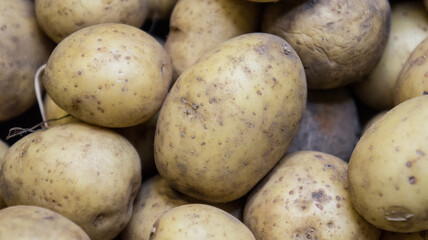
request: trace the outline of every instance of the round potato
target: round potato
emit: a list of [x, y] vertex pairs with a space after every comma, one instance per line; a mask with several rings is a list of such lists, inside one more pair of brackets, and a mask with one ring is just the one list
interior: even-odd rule
[[344, 88], [339, 88], [328, 90], [312, 90], [308, 91], [308, 98], [305, 113], [296, 136], [287, 150], [288, 153], [305, 150], [319, 151], [333, 155], [343, 160], [348, 161], [359, 138], [361, 130], [358, 113], [355, 102], [352, 97], [348, 89]]
[[398, 233], [386, 231], [383, 231], [381, 236], [380, 240], [428, 240], [428, 232], [425, 231], [412, 233]]
[[134, 26], [139, 28], [145, 20], [149, 9], [149, 1], [145, 0], [107, 0], [109, 1], [101, 0], [82, 1], [76, 0], [61, 1], [51, 0], [35, 0], [35, 11], [38, 23], [45, 33], [54, 41], [58, 43], [72, 33], [86, 27], [102, 23], [121, 23]]
[[0, 193], [8, 206], [17, 205], [33, 205], [48, 208], [68, 218], [80, 226], [89, 235], [92, 240], [102, 240], [113, 239], [124, 228], [131, 218], [133, 203], [141, 183], [141, 167], [138, 155], [133, 146], [122, 136], [112, 131], [81, 123], [68, 123], [68, 124], [56, 126], [27, 135], [10, 147], [1, 166], [0, 173]]
[[150, 240], [166, 240], [170, 239], [181, 240], [198, 240], [202, 239], [211, 240], [255, 240], [254, 236], [248, 228], [240, 221], [226, 212], [218, 208], [204, 204], [188, 204], [176, 207], [175, 207], [161, 215], [153, 226], [150, 238]]
[[149, 4], [149, 7], [148, 18], [154, 20], [152, 21], [163, 20], [168, 20], [174, 7], [178, 0], [148, 0]]
[[365, 132], [355, 148], [350, 160], [348, 172], [351, 199], [358, 212], [369, 222], [382, 229], [395, 232], [416, 232], [428, 229], [428, 220], [426, 216], [427, 209], [428, 193], [425, 189], [428, 183], [426, 176], [428, 169], [428, 147], [427, 143], [428, 135], [428, 96], [420, 96], [408, 100], [396, 106], [377, 121]]
[[80, 30], [72, 34], [61, 42], [55, 49], [49, 59], [42, 78], [47, 92], [57, 105], [76, 118], [92, 124], [108, 127], [127, 127], [141, 124], [156, 114], [165, 98], [172, 79], [172, 71], [169, 58], [162, 46], [153, 38], [142, 30], [128, 25], [111, 23], [95, 25]]
[[285, 156], [263, 181], [253, 191], [248, 198], [244, 213], [244, 222], [250, 229], [258, 240], [279, 239], [314, 240], [319, 239], [340, 240], [344, 239], [379, 240], [380, 230], [365, 221], [355, 210], [350, 200], [346, 175], [347, 171], [347, 163], [340, 159], [331, 155], [314, 151], [302, 151]]
[[174, 80], [183, 73], [182, 72], [193, 64], [206, 52], [213, 49], [222, 42], [242, 34], [257, 31], [259, 24], [261, 10], [259, 5], [247, 1], [239, 0], [180, 0], [175, 6], [170, 19], [170, 29], [165, 46], [166, 50], [171, 58], [174, 71]]
[[227, 41], [208, 53], [182, 74], [168, 94], [160, 112], [155, 137], [155, 162], [160, 175], [166, 179], [172, 187], [191, 197], [208, 202], [228, 202], [239, 198], [246, 194], [279, 160], [296, 134], [304, 113], [307, 93], [304, 69], [298, 56], [289, 44], [279, 37], [265, 33], [251, 33], [242, 35]]
[[89, 236], [76, 224], [63, 216], [55, 212], [48, 209], [35, 206], [24, 206], [14, 206], [3, 209], [0, 212], [0, 239], [5, 240], [9, 239], [12, 240], [32, 240], [36, 239], [51, 240], [65, 239], [72, 240], [90, 240]]
[[302, 60], [307, 75], [308, 87], [315, 89], [328, 89], [343, 86], [361, 79], [372, 70], [381, 57], [389, 33], [390, 15], [390, 6], [388, 0], [362, 0], [358, 1], [336, 0], [319, 0], [317, 1], [284, 1], [267, 5], [264, 14], [262, 24], [262, 31], [280, 36], [290, 43], [299, 55]]
[[394, 104], [397, 105], [402, 102], [409, 99], [414, 97], [428, 94], [428, 62], [426, 59], [428, 52], [428, 38], [425, 38], [413, 51], [404, 65], [399, 75], [394, 87]]
[[0, 122], [9, 120], [28, 110], [36, 101], [33, 79], [36, 72], [39, 67], [46, 62], [54, 46], [38, 27], [34, 12], [34, 5], [32, 1], [26, 0], [1, 0], [0, 5], [0, 79]]
[[[172, 189], [166, 181], [158, 175], [157, 175], [144, 182], [141, 186], [140, 191], [134, 204], [133, 213], [132, 217], [128, 225], [122, 233], [121, 235], [121, 239], [126, 240], [149, 240], [153, 225], [160, 216], [167, 211], [175, 207], [187, 204], [196, 203], [201, 203], [203, 202], [191, 198]], [[242, 218], [242, 213], [244, 202], [242, 198], [236, 201], [225, 203], [212, 205], [229, 213], [241, 221]]]
[[428, 36], [428, 15], [424, 7], [420, 1], [401, 1], [392, 5], [391, 24], [390, 34], [380, 61], [376, 66], [364, 80], [354, 84], [353, 89], [357, 98], [367, 105], [375, 109], [382, 110], [388, 110], [394, 106], [394, 86], [398, 76], [403, 66], [413, 50]]

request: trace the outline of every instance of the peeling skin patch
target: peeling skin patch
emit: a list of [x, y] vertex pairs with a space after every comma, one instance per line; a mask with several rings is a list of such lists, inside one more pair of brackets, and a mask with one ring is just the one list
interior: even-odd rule
[[399, 206], [391, 206], [385, 211], [384, 216], [387, 221], [396, 222], [406, 222], [411, 218], [414, 216], [412, 212], [407, 209], [403, 207]]

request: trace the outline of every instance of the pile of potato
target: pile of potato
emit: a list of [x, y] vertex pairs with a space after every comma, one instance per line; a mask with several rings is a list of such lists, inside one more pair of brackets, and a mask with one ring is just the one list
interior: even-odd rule
[[[392, 240], [428, 239], [428, 193], [424, 187], [428, 180], [428, 1], [368, 0], [108, 0], [100, 1], [2, 0], [0, 4], [0, 174], [0, 239], [91, 239], [95, 240], [240, 239], [272, 240], [276, 239], [311, 240], [330, 239]], [[36, 103], [36, 95], [40, 94], [36, 83], [43, 85], [44, 97]]]

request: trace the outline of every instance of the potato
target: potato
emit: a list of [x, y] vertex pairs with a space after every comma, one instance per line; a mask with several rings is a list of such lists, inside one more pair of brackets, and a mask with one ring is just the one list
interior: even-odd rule
[[19, 205], [33, 205], [48, 208], [68, 218], [77, 224], [94, 240], [100, 239], [105, 240], [112, 239], [124, 228], [131, 218], [133, 203], [141, 183], [141, 167], [137, 152], [127, 140], [115, 132], [81, 123], [68, 123], [68, 124], [56, 126], [27, 135], [10, 147], [1, 166], [0, 173], [0, 192], [8, 206]]
[[301, 151], [292, 154], [286, 155], [261, 183], [252, 192], [247, 201], [244, 211], [244, 222], [250, 229], [258, 240], [267, 239], [294, 239], [298, 240], [309, 239], [327, 239], [331, 240], [354, 239], [369, 239], [378, 240], [381, 231], [371, 225], [358, 215], [350, 201], [346, 176], [347, 172], [347, 163], [336, 157], [325, 153], [314, 151]]
[[[167, 211], [175, 207], [187, 204], [196, 203], [202, 203], [202, 202], [186, 196], [172, 189], [166, 181], [158, 175], [157, 175], [143, 182], [134, 205], [132, 217], [128, 225], [122, 233], [120, 239], [127, 240], [149, 240], [153, 225], [160, 216]], [[239, 200], [227, 203], [212, 205], [229, 213], [241, 221], [242, 218], [242, 212], [244, 203], [243, 199], [239, 199]]]
[[339, 88], [328, 90], [310, 90], [308, 93], [308, 98], [305, 113], [297, 134], [286, 152], [289, 153], [305, 150], [319, 151], [333, 155], [343, 160], [348, 161], [359, 138], [361, 130], [358, 113], [355, 102], [352, 97], [348, 89], [344, 88]]
[[177, 2], [177, 0], [148, 0], [149, 4], [149, 7], [148, 18], [154, 20], [152, 21], [161, 20], [168, 20], [174, 7]]
[[72, 116], [57, 105], [53, 101], [49, 96], [48, 94], [45, 94], [44, 101], [44, 108], [46, 116], [47, 121], [49, 126], [52, 126], [65, 124], [71, 122], [78, 122], [79, 120], [73, 117]]
[[384, 117], [375, 122], [363, 135], [356, 146], [351, 157], [348, 170], [348, 176], [351, 200], [359, 213], [369, 222], [382, 229], [395, 232], [416, 232], [428, 229], [427, 207], [428, 195], [425, 189], [428, 183], [426, 176], [428, 169], [428, 147], [427, 143], [428, 135], [428, 96], [424, 95], [410, 99], [398, 105], [386, 113]]
[[278, 162], [296, 133], [304, 113], [306, 101], [306, 84], [304, 71], [299, 57], [287, 42], [276, 36], [264, 33], [251, 33], [242, 35], [227, 41], [208, 53], [181, 75], [170, 91], [160, 111], [155, 137], [155, 161], [159, 174], [166, 179], [172, 187], [191, 197], [208, 202], [228, 202], [242, 197]]
[[61, 215], [48, 209], [35, 206], [14, 206], [0, 210], [0, 239], [27, 240], [41, 239], [46, 240], [56, 240], [60, 239], [77, 240], [91, 240], [88, 236], [78, 225]]
[[428, 53], [428, 37], [415, 48], [405, 63], [395, 83], [393, 96], [394, 98], [394, 105], [397, 105], [402, 102], [416, 96], [424, 95], [428, 95], [428, 80], [425, 79], [428, 77], [428, 62], [426, 62], [426, 57]]
[[336, 0], [320, 0], [316, 1], [284, 1], [267, 5], [264, 14], [262, 24], [262, 31], [280, 36], [289, 42], [301, 58], [305, 68], [309, 88], [318, 89], [329, 89], [346, 85], [361, 79], [372, 70], [381, 57], [389, 33], [390, 15], [390, 6], [387, 0], [362, 0], [358, 1]]
[[39, 28], [36, 21], [33, 2], [28, 0], [2, 0], [0, 3], [0, 31], [1, 35], [0, 40], [0, 104], [0, 122], [9, 120], [19, 115], [29, 109], [36, 101], [33, 79], [36, 72], [39, 67], [46, 62], [53, 47], [52, 43], [48, 39]]
[[397, 233], [393, 232], [383, 231], [381, 236], [380, 240], [428, 240], [428, 235], [426, 231], [419, 232], [413, 233]]
[[170, 60], [162, 46], [148, 34], [141, 30], [131, 26], [111, 23], [95, 25], [79, 30], [62, 41], [55, 49], [49, 59], [42, 78], [47, 92], [56, 104], [76, 118], [92, 124], [108, 127], [128, 127], [143, 123], [155, 114], [159, 109], [165, 97], [170, 86], [172, 75]]
[[365, 104], [373, 108], [380, 110], [388, 110], [394, 106], [393, 94], [394, 90], [394, 86], [401, 69], [411, 53], [421, 41], [428, 36], [428, 16], [426, 11], [420, 1], [401, 1], [392, 5], [391, 24], [390, 34], [380, 61], [370, 73], [367, 78], [362, 81], [355, 83], [353, 87], [356, 97]]
[[174, 71], [174, 80], [186, 69], [196, 62], [204, 53], [213, 49], [222, 42], [242, 34], [250, 32], [254, 32], [258, 30], [259, 18], [261, 12], [260, 5], [242, 0], [181, 0], [176, 4], [171, 15], [170, 24], [170, 28], [165, 47], [171, 59]]
[[245, 240], [250, 239], [255, 240], [254, 236], [248, 228], [240, 221], [226, 212], [218, 208], [203, 204], [188, 204], [173, 208], [160, 216], [154, 225], [151, 233], [150, 240], [166, 240], [170, 239], [181, 240], [198, 240], [202, 239], [211, 240], [217, 239], [226, 240]]
[[141, 27], [146, 18], [149, 7], [147, 0], [107, 0], [109, 1], [101, 0], [81, 1], [75, 0], [67, 1], [45, 0], [35, 0], [35, 9], [37, 20], [41, 28], [52, 40], [58, 43], [72, 33], [86, 27], [102, 23], [121, 23], [137, 27]]

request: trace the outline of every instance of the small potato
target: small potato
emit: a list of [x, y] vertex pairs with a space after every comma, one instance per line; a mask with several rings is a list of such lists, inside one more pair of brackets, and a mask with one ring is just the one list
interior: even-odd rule
[[357, 1], [337, 0], [297, 1], [284, 0], [277, 3], [268, 4], [265, 9], [262, 24], [262, 31], [277, 35], [285, 39], [296, 51], [302, 60], [307, 77], [308, 88], [317, 89], [329, 89], [343, 86], [362, 79], [365, 75], [369, 74], [381, 57], [389, 33], [390, 15], [390, 6], [388, 0], [361, 0]]
[[193, 64], [205, 53], [211, 50], [224, 41], [245, 33], [254, 32], [258, 30], [260, 14], [261, 12], [260, 5], [242, 0], [180, 0], [175, 6], [170, 19], [170, 29], [165, 46], [166, 50], [171, 58], [174, 71], [174, 80], [185, 70]]
[[72, 34], [61, 42], [55, 49], [49, 59], [42, 78], [47, 92], [56, 104], [74, 117], [89, 123], [106, 127], [128, 127], [141, 124], [157, 113], [164, 100], [171, 83], [172, 71], [169, 58], [162, 46], [153, 38], [142, 30], [128, 25], [111, 23], [95, 25], [80, 30]]
[[160, 175], [166, 179], [172, 187], [185, 194], [194, 198], [208, 202], [228, 202], [244, 196], [279, 160], [296, 134], [305, 109], [307, 91], [304, 70], [300, 59], [288, 43], [279, 37], [265, 33], [251, 33], [242, 35], [227, 41], [208, 53], [183, 73], [170, 91], [160, 111], [155, 138], [155, 163]]
[[398, 105], [388, 112], [371, 126], [363, 135], [356, 146], [351, 157], [348, 170], [348, 177], [351, 200], [357, 210], [367, 221], [381, 229], [396, 232], [416, 232], [428, 229], [428, 219], [426, 214], [428, 210], [428, 193], [426, 189], [428, 182], [426, 175], [428, 171], [428, 95], [410, 99]]
[[346, 88], [338, 88], [329, 90], [310, 90], [308, 93], [308, 98], [305, 113], [296, 136], [287, 150], [288, 153], [305, 150], [319, 151], [333, 155], [343, 160], [348, 161], [359, 138], [361, 130], [358, 113], [355, 102], [350, 93]]
[[428, 240], [428, 232], [426, 231], [411, 233], [397, 233], [393, 232], [383, 231], [381, 236], [380, 239], [381, 240]]
[[51, 0], [35, 0], [35, 11], [39, 25], [43, 30], [54, 42], [58, 43], [72, 33], [86, 27], [102, 23], [121, 23], [134, 26], [138, 28], [141, 27], [146, 18], [149, 9], [148, 0], [107, 0], [92, 0], [88, 1], [72, 0], [63, 1]]
[[12, 146], [7, 152], [0, 168], [0, 192], [7, 206], [20, 205], [33, 205], [48, 208], [68, 218], [77, 224], [94, 240], [106, 240], [113, 239], [124, 228], [131, 218], [133, 203], [141, 183], [141, 167], [138, 155], [133, 146], [122, 136], [110, 130], [97, 127], [82, 123], [68, 123], [32, 133], [22, 138]]
[[[166, 181], [158, 175], [157, 175], [145, 181], [141, 186], [140, 191], [134, 204], [133, 213], [132, 217], [128, 225], [121, 235], [121, 240], [149, 240], [153, 225], [160, 216], [167, 211], [175, 207], [187, 204], [196, 203], [202, 203], [202, 202], [184, 195], [172, 189]], [[241, 221], [242, 218], [242, 212], [244, 203], [243, 198], [239, 200], [227, 203], [212, 205], [229, 213]]]
[[16, 206], [5, 208], [0, 211], [0, 239], [5, 240], [33, 240], [37, 239], [50, 240], [57, 240], [61, 239], [74, 240], [90, 240], [89, 236], [76, 224], [63, 216], [55, 212], [48, 209], [35, 206], [25, 206]]
[[349, 196], [347, 180], [347, 163], [340, 159], [331, 155], [314, 151], [302, 151], [285, 156], [270, 173], [252, 192], [247, 201], [244, 211], [244, 222], [250, 229], [258, 240], [283, 239], [308, 240], [324, 239], [335, 240], [353, 239], [366, 240], [379, 240], [380, 230], [371, 225], [358, 215], [351, 202]]
[[9, 120], [28, 110], [36, 101], [33, 78], [36, 72], [39, 67], [46, 62], [53, 48], [53, 44], [43, 33], [38, 27], [34, 11], [34, 5], [32, 1], [26, 0], [1, 0], [0, 3], [0, 122]]
[[398, 76], [403, 66], [413, 50], [428, 36], [428, 15], [421, 1], [398, 1], [392, 5], [391, 20], [391, 27], [390, 34], [380, 61], [365, 79], [353, 85], [353, 89], [357, 98], [368, 106], [378, 110], [388, 110], [394, 107], [394, 87]]
[[396, 105], [409, 99], [413, 97], [424, 95], [428, 95], [428, 61], [425, 60], [428, 54], [428, 37], [414, 49], [410, 56], [405, 63], [399, 75], [394, 87], [394, 104]]
[[173, 208], [160, 216], [154, 225], [151, 233], [150, 240], [167, 240], [171, 239], [180, 240], [198, 240], [202, 239], [211, 240], [255, 240], [254, 236], [248, 228], [240, 221], [226, 212], [218, 208], [203, 204], [188, 204]]

